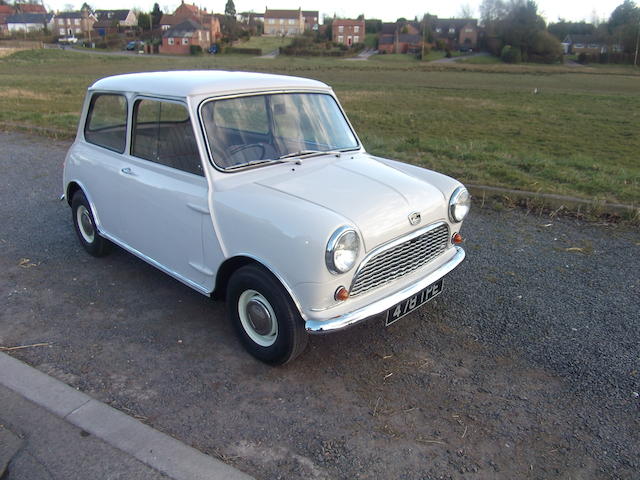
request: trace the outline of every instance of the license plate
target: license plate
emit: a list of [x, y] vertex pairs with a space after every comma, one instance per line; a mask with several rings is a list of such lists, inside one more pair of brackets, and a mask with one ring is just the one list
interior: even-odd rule
[[390, 325], [418, 308], [425, 303], [429, 301], [442, 292], [443, 284], [443, 280], [442, 278], [430, 285], [414, 295], [398, 303], [387, 311], [386, 320], [386, 326]]

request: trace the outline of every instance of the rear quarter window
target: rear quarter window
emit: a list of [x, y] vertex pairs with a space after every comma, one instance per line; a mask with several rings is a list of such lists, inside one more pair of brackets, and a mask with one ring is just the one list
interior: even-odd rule
[[85, 140], [90, 143], [121, 153], [125, 151], [127, 120], [127, 100], [123, 95], [113, 94], [94, 94], [91, 100], [84, 130]]

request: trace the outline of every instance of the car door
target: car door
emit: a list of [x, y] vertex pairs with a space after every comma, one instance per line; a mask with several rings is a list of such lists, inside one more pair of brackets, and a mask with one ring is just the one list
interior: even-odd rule
[[104, 92], [97, 92], [92, 95], [89, 103], [87, 117], [83, 130], [85, 142], [79, 142], [74, 152], [75, 177], [81, 184], [92, 206], [99, 230], [111, 238], [119, 238], [121, 231], [119, 194], [121, 190], [120, 173], [124, 166], [123, 159], [126, 143], [127, 121], [127, 100], [124, 95]]
[[208, 189], [187, 108], [180, 102], [148, 98], [136, 98], [133, 106], [131, 143], [129, 152], [125, 159], [127, 164], [122, 170], [122, 192], [120, 200], [123, 229], [121, 239], [133, 251], [173, 276], [204, 293], [213, 290], [214, 276], [212, 269], [204, 263], [203, 236], [206, 228], [211, 229], [211, 219], [207, 202]]

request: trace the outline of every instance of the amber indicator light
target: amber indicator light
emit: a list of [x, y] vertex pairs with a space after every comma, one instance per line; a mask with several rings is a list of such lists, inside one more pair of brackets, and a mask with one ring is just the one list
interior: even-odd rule
[[344, 301], [348, 299], [349, 297], [349, 291], [344, 287], [339, 287], [336, 291], [334, 295], [334, 298], [339, 301]]
[[452, 243], [455, 244], [459, 244], [463, 242], [463, 237], [459, 234], [461, 233], [455, 233], [452, 237]]

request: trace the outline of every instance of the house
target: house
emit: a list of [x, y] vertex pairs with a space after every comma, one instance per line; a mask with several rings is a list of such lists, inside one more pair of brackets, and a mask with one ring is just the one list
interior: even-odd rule
[[54, 16], [53, 14], [39, 13], [19, 13], [7, 17], [7, 29], [9, 33], [26, 32], [35, 32], [47, 29], [51, 30], [53, 26], [52, 20]]
[[30, 3], [15, 3], [16, 13], [22, 13], [26, 14], [30, 13], [39, 14], [47, 14], [46, 8], [42, 4]]
[[162, 37], [162, 44], [160, 47], [160, 53], [167, 54], [191, 54], [191, 46], [198, 46], [205, 50], [207, 50], [211, 44], [210, 28], [204, 26], [192, 19], [188, 19], [175, 26], [165, 31]]
[[[184, 3], [184, 0], [179, 7], [175, 10], [173, 14], [163, 14], [160, 21], [160, 29], [165, 32], [189, 19], [208, 29], [209, 33], [210, 42], [216, 42], [221, 36], [221, 24], [217, 14], [208, 13], [206, 9], [201, 9], [195, 5]], [[207, 44], [206, 48], [210, 47]]]
[[305, 20], [300, 8], [297, 10], [271, 10], [267, 8], [265, 13], [264, 36], [294, 36], [302, 34], [305, 29]]
[[448, 48], [454, 50], [463, 49], [476, 49], [478, 45], [478, 27], [476, 19], [440, 19], [436, 17], [430, 17], [428, 22], [434, 41], [443, 41]]
[[417, 53], [421, 51], [423, 38], [420, 33], [419, 26], [416, 22], [399, 22], [397, 23], [383, 23], [381, 31], [379, 35], [378, 44], [378, 51], [381, 53]]
[[[593, 55], [597, 55], [607, 53], [608, 49], [607, 45], [599, 40], [595, 35], [576, 35], [568, 34], [562, 42], [564, 53], [578, 55], [582, 53]], [[619, 47], [615, 46], [612, 51], [619, 51]]]
[[56, 14], [53, 23], [52, 34], [63, 37], [76, 37], [90, 35], [90, 34], [97, 19], [93, 13], [86, 9], [81, 10], [83, 11], [63, 12]]
[[365, 32], [365, 20], [334, 19], [332, 23], [332, 38], [333, 42], [343, 44], [349, 46], [349, 47], [355, 44], [364, 42]]
[[12, 6], [8, 5], [0, 5], [0, 35], [5, 35], [9, 33], [7, 23], [7, 18], [12, 15], [16, 14], [16, 10]]
[[304, 18], [305, 30], [318, 31], [319, 27], [319, 11], [302, 11], [302, 15]]
[[111, 33], [117, 33], [122, 28], [125, 30], [130, 30], [138, 26], [138, 21], [136, 13], [132, 10], [122, 9], [124, 10], [96, 10], [95, 15], [98, 21], [94, 23], [93, 28], [101, 37]]

